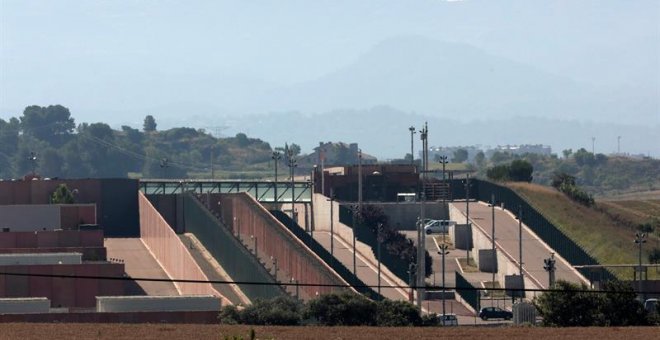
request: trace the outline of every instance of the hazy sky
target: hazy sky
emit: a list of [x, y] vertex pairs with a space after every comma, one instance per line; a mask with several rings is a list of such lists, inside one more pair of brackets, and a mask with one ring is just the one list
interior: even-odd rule
[[[0, 0], [0, 117], [18, 116], [26, 105], [62, 104], [70, 108], [79, 122], [98, 120], [118, 124], [126, 115], [176, 103], [241, 107], [241, 101], [259, 101], [252, 94], [314, 80], [349, 65], [384, 39], [413, 35], [442, 41], [469, 44], [491, 54], [529, 65], [539, 70], [600, 88], [609, 88], [642, 96], [657, 108], [660, 94], [660, 1], [601, 0], [597, 1], [496, 1], [492, 0], [434, 1], [175, 1], [169, 0], [81, 1], [60, 1]], [[639, 124], [660, 124], [660, 109], [655, 109], [655, 119], [645, 117]], [[629, 117], [634, 122], [634, 106]]]

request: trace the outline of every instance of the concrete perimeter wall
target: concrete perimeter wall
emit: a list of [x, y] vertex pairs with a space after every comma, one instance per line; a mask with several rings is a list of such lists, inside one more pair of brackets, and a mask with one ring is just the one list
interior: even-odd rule
[[53, 323], [57, 322], [64, 323], [155, 323], [164, 324], [217, 324], [218, 311], [204, 311], [166, 312], [122, 312], [114, 313], [106, 312], [102, 313], [90, 312], [54, 313], [26, 314], [0, 314], [0, 323], [19, 322], [23, 323], [27, 322], [38, 323]]
[[[85, 308], [96, 307], [96, 296], [102, 296], [106, 295], [115, 296], [124, 294], [124, 282], [120, 280], [113, 280], [78, 278], [5, 275], [0, 275], [0, 297], [47, 297], [51, 302], [51, 306], [55, 308], [64, 307], [78, 307]], [[124, 277], [124, 265], [113, 263], [84, 263], [71, 265], [64, 264], [52, 265], [6, 266], [0, 266], [0, 272], [32, 275], [36, 274], [74, 276], [89, 276]]]
[[[199, 280], [208, 281], [208, 279], [199, 267], [180, 239], [172, 229], [144, 195], [140, 191], [139, 198], [140, 235], [142, 241], [170, 278], [178, 279]], [[221, 294], [214, 289], [210, 283], [181, 283], [175, 282], [174, 285], [181, 295], [211, 295], [221, 297]]]
[[[300, 283], [309, 284], [327, 284], [348, 285], [339, 276], [294, 235], [253, 198], [246, 193], [228, 194], [222, 196], [222, 214], [225, 220], [235, 234], [239, 229], [243, 239], [250, 240], [251, 235], [258, 239], [257, 246], [260, 257], [266, 256], [276, 258], [279, 269], [285, 272]], [[306, 292], [308, 296], [315, 296], [316, 293], [323, 294], [338, 290], [341, 288], [317, 286], [301, 286], [300, 289]]]

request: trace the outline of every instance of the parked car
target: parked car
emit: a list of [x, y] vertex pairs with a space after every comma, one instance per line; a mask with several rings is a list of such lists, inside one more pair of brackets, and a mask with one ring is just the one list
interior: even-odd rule
[[509, 311], [502, 309], [498, 307], [485, 307], [480, 310], [479, 316], [482, 320], [495, 319], [502, 319], [509, 320], [513, 318], [513, 313]]
[[647, 312], [652, 313], [657, 313], [659, 309], [658, 307], [659, 305], [658, 299], [656, 298], [649, 298], [651, 299], [647, 299], [644, 303], [644, 307]]
[[439, 316], [441, 324], [441, 325], [446, 326], [458, 326], [458, 321], [456, 315], [457, 314], [441, 314]]
[[456, 223], [455, 221], [445, 220], [431, 220], [425, 224], [424, 231], [426, 234], [441, 233], [448, 233], [449, 229], [449, 227], [455, 225]]

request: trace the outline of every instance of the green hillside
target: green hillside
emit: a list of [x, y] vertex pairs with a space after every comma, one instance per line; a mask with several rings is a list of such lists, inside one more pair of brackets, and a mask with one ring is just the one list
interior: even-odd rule
[[[586, 207], [575, 203], [559, 192], [552, 188], [534, 184], [524, 183], [508, 183], [507, 185], [523, 197], [533, 206], [568, 236], [581, 246], [601, 264], [633, 264], [638, 263], [638, 249], [634, 242], [636, 230], [634, 226], [623, 221], [614, 219], [600, 208], [603, 203], [597, 202], [596, 207]], [[643, 248], [643, 263], [648, 263], [648, 255], [653, 248], [660, 247], [660, 240], [657, 233], [649, 235], [649, 239]], [[619, 277], [628, 279], [632, 278], [632, 270], [613, 270]], [[656, 270], [649, 270], [649, 278], [656, 278], [660, 276]], [[651, 205], [657, 204], [651, 201]]]

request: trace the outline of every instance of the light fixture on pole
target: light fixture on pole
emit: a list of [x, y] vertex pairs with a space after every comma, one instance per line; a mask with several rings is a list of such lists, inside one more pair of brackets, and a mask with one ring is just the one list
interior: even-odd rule
[[411, 136], [410, 135], [411, 141], [410, 139], [411, 154], [410, 152], [411, 158], [411, 165], [414, 165], [414, 143], [413, 145], [415, 131], [415, 127], [411, 126], [407, 129], [409, 129]]
[[543, 269], [547, 271], [549, 276], [548, 278], [549, 286], [548, 288], [550, 289], [554, 288], [555, 278], [555, 273], [556, 267], [555, 265], [556, 261], [554, 257], [554, 251], [549, 258], [545, 259], [544, 260], [544, 265]]
[[288, 154], [288, 165], [290, 169], [291, 191], [291, 218], [294, 223], [295, 223], [295, 193], [294, 189], [295, 185], [294, 179], [295, 173], [295, 169], [297, 166], [297, 162], [295, 158], [294, 157], [293, 150], [289, 149]]

